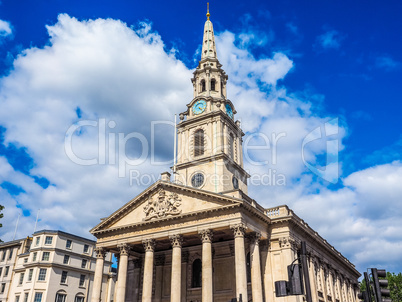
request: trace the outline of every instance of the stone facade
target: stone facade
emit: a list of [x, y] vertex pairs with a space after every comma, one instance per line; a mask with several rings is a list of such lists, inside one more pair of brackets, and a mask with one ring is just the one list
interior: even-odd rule
[[[180, 122], [177, 126], [178, 134], [178, 159], [173, 168], [173, 177], [167, 172], [163, 173], [161, 179], [94, 227], [91, 232], [97, 239], [98, 257], [96, 267], [102, 268], [106, 250], [118, 256], [118, 277], [114, 302], [160, 301], [191, 302], [230, 301], [234, 298], [244, 301], [254, 301], [303, 302], [304, 296], [291, 296], [276, 298], [274, 282], [288, 279], [287, 268], [298, 256], [301, 240], [306, 242], [309, 255], [309, 269], [313, 302], [355, 302], [359, 275], [354, 266], [286, 206], [265, 209], [247, 195], [247, 180], [249, 176], [243, 169], [242, 142], [243, 133], [239, 122], [234, 119], [236, 111], [232, 102], [226, 98], [226, 84], [228, 79], [217, 58], [212, 24], [208, 17], [204, 27], [202, 57], [193, 77], [194, 99], [187, 104], [187, 110], [180, 114]], [[92, 302], [103, 301], [100, 294], [104, 291], [100, 272], [96, 269], [92, 298]]]

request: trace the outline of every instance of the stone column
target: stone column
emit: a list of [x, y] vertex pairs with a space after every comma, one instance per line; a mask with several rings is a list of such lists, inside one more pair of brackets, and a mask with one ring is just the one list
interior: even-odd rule
[[329, 289], [331, 293], [332, 302], [336, 300], [336, 297], [334, 285], [334, 275], [333, 268], [330, 266], [328, 266], [329, 287], [330, 287]]
[[314, 256], [310, 254], [309, 259], [309, 271], [310, 283], [312, 300], [313, 302], [317, 302], [318, 300], [318, 296], [317, 289], [315, 271]]
[[126, 288], [128, 261], [128, 251], [129, 247], [125, 244], [122, 244], [118, 246], [118, 247], [120, 251], [119, 263], [118, 278], [116, 294], [115, 301], [118, 302], [125, 302]]
[[151, 239], [146, 239], [148, 240], [143, 240], [143, 243], [145, 251], [144, 273], [143, 280], [143, 284], [142, 301], [145, 302], [151, 302], [152, 300], [152, 290], [153, 272], [154, 250], [155, 244], [155, 240]]
[[244, 236], [246, 228], [244, 224], [240, 224], [232, 227], [234, 233], [235, 249], [235, 262], [236, 284], [236, 298], [239, 299], [242, 294], [242, 301], [248, 301], [247, 288], [247, 283], [246, 262], [245, 251]]
[[253, 302], [263, 302], [262, 284], [261, 273], [261, 266], [260, 257], [259, 242], [261, 237], [261, 233], [254, 233], [250, 238], [251, 242], [250, 247], [251, 272], [252, 295]]
[[103, 278], [104, 262], [106, 251], [102, 248], [99, 247], [95, 249], [96, 253], [96, 258], [97, 256], [96, 263], [94, 279], [92, 294], [91, 302], [97, 302], [101, 301], [102, 281]]
[[202, 243], [202, 302], [209, 302], [213, 301], [213, 281], [212, 258], [212, 243], [213, 235], [212, 230], [209, 229], [201, 231], [200, 232]]
[[170, 302], [181, 302], [181, 254], [183, 238], [181, 235], [174, 235], [170, 237], [172, 248], [172, 261], [171, 284], [171, 297]]

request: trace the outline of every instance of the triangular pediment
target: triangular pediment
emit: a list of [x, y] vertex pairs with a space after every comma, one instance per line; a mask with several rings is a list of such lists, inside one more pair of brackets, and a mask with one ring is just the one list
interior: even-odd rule
[[167, 182], [158, 181], [108, 217], [90, 231], [93, 233], [110, 229], [118, 229], [147, 222], [160, 220], [168, 218], [179, 218], [191, 214], [201, 213], [215, 209], [224, 208], [238, 204], [243, 202], [239, 199], [210, 192], [191, 188]]

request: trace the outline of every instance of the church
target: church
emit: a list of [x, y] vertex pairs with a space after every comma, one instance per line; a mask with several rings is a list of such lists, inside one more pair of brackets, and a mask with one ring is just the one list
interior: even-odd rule
[[96, 247], [97, 257], [91, 302], [105, 301], [105, 276], [103, 269], [106, 253], [112, 253], [118, 258], [117, 281], [114, 292], [114, 302], [160, 301], [183, 302], [241, 301], [268, 302], [301, 302], [307, 300], [304, 295], [276, 297], [275, 282], [288, 279], [288, 266], [299, 257], [302, 240], [306, 243], [308, 255], [308, 272], [313, 302], [357, 302], [359, 273], [349, 261], [289, 208], [284, 205], [266, 209], [248, 195], [248, 175], [243, 166], [242, 138], [244, 134], [240, 122], [235, 119], [236, 112], [235, 105], [227, 97], [227, 76], [217, 57], [213, 27], [208, 11], [203, 33], [201, 58], [191, 80], [193, 87], [193, 99], [183, 108], [177, 128], [177, 160], [173, 168], [173, 176], [168, 172], [162, 173], [159, 180], [94, 227], [91, 232], [97, 239]]

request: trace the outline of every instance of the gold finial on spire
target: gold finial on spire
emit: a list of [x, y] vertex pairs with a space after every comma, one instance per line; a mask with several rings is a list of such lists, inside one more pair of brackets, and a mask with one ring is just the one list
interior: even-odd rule
[[209, 6], [209, 2], [207, 2], [207, 12], [206, 17], [207, 15], [207, 20], [210, 20]]

